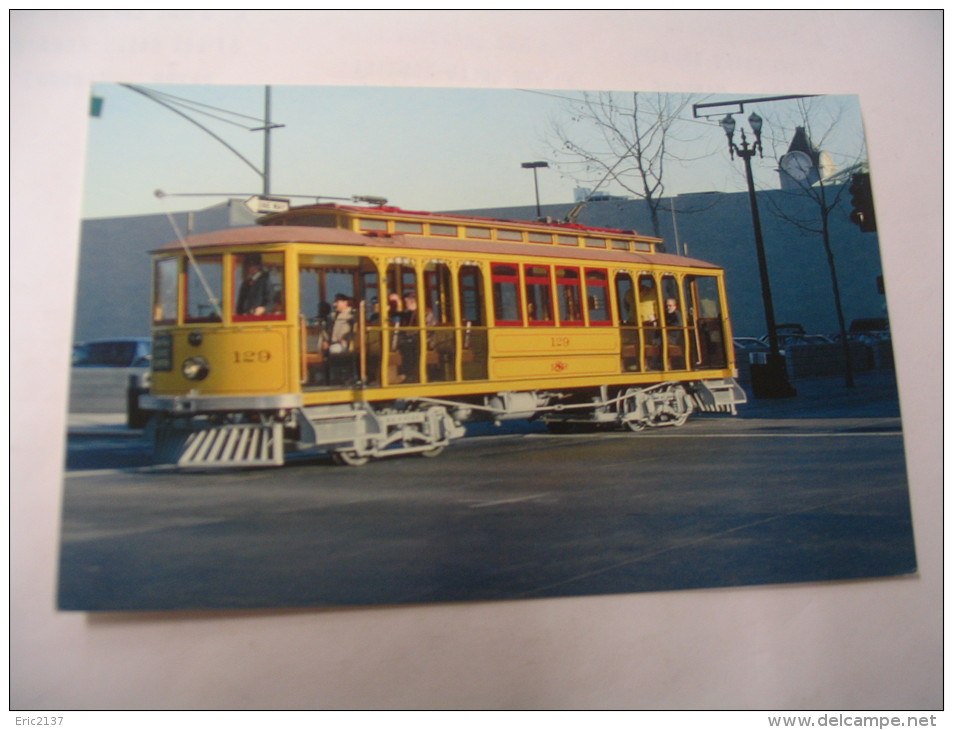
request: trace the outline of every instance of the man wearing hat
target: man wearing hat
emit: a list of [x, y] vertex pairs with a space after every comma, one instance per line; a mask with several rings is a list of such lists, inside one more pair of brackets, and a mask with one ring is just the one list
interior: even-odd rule
[[248, 254], [243, 259], [243, 277], [236, 304], [236, 314], [258, 316], [268, 313], [274, 303], [274, 295], [268, 273], [263, 268], [260, 254]]
[[327, 346], [330, 354], [342, 354], [350, 352], [353, 333], [354, 314], [349, 297], [340, 293], [335, 296], [334, 303], [334, 314], [330, 337]]

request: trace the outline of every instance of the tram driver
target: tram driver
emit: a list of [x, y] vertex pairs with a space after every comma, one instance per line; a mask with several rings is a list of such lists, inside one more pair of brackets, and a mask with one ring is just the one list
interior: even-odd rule
[[268, 313], [275, 301], [274, 291], [267, 271], [263, 268], [261, 254], [250, 254], [243, 257], [242, 268], [242, 281], [236, 303], [236, 313], [240, 315], [260, 316]]

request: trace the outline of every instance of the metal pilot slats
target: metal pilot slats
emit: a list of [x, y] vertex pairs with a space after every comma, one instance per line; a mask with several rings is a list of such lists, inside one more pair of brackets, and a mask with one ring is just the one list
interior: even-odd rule
[[278, 424], [229, 424], [212, 427], [191, 433], [188, 437], [177, 463], [181, 467], [264, 466], [277, 466], [283, 463], [283, 439], [282, 426]]
[[747, 397], [743, 389], [731, 378], [704, 381], [700, 381], [693, 384], [693, 398], [698, 409], [703, 412], [736, 414], [736, 405], [747, 402]]

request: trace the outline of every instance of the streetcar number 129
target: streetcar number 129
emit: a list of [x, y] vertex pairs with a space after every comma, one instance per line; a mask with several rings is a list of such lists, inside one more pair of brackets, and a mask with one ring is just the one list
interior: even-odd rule
[[271, 357], [271, 352], [267, 350], [260, 350], [256, 351], [234, 351], [233, 354], [235, 363], [242, 363], [246, 364], [255, 363], [264, 363], [270, 361]]

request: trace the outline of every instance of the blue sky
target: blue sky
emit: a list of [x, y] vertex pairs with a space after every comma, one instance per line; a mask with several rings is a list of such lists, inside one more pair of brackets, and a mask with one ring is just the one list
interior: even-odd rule
[[[553, 120], [568, 120], [567, 103], [582, 96], [579, 91], [347, 86], [272, 86], [271, 119], [283, 127], [272, 132], [271, 193], [335, 196], [370, 195], [387, 197], [391, 204], [410, 209], [432, 210], [530, 205], [536, 201], [531, 171], [520, 168], [521, 161], [552, 160]], [[104, 99], [102, 115], [89, 120], [83, 216], [92, 218], [204, 207], [221, 198], [155, 198], [156, 188], [169, 193], [261, 193], [261, 177], [229, 149], [180, 115], [117, 83], [94, 84], [91, 93]], [[679, 159], [671, 161], [666, 172], [667, 193], [744, 189], [742, 166], [728, 158], [724, 137], [715, 119], [694, 119], [689, 106], [672, 150]], [[146, 83], [140, 85], [213, 107], [259, 118], [264, 117], [264, 86], [222, 85], [163, 85]], [[765, 118], [765, 159], [754, 164], [759, 187], [777, 186], [776, 155], [784, 151], [797, 115], [796, 102], [766, 102], [746, 108], [738, 118], [741, 127], [752, 109]], [[851, 162], [861, 153], [863, 133], [859, 106], [855, 96], [816, 99], [812, 117], [825, 130], [830, 109], [842, 111], [829, 149], [841, 161]], [[263, 134], [189, 112], [259, 169], [263, 167]], [[577, 183], [572, 166], [538, 170], [541, 203], [571, 203]], [[739, 93], [697, 98], [697, 102], [768, 96]], [[625, 192], [609, 183], [604, 191], [620, 195]]]

